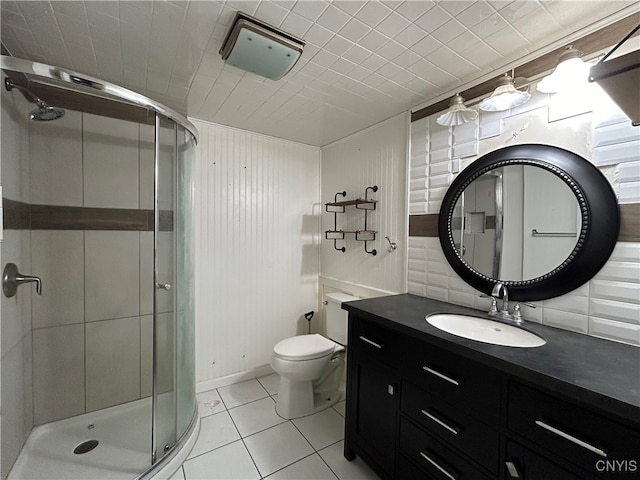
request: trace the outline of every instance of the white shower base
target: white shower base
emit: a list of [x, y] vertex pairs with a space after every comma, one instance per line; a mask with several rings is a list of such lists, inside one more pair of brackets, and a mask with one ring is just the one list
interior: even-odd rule
[[[8, 480], [85, 480], [89, 479], [132, 480], [151, 467], [151, 399], [148, 398], [35, 427], [30, 434], [17, 460], [8, 476]], [[72, 453], [76, 446], [88, 440], [99, 440], [98, 446], [89, 452], [82, 454]], [[189, 442], [177, 457], [186, 457], [191, 449], [193, 442]]]

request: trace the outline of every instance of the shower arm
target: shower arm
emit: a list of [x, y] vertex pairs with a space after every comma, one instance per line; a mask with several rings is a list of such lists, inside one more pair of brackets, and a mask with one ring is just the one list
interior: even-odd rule
[[25, 97], [29, 102], [34, 103], [39, 107], [44, 107], [49, 106], [37, 96], [28, 88], [24, 86], [14, 83], [9, 77], [5, 77], [5, 87], [7, 91], [12, 91], [15, 87], [22, 92]]

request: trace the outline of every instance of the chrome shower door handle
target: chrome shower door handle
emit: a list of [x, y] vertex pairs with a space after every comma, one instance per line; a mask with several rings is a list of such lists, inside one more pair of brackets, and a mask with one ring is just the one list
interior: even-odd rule
[[3, 292], [6, 297], [10, 298], [16, 295], [18, 286], [24, 283], [36, 283], [36, 293], [41, 296], [42, 292], [42, 282], [40, 278], [36, 276], [24, 275], [19, 272], [17, 266], [13, 263], [8, 263], [5, 267], [3, 273], [3, 278], [2, 282], [3, 286]]

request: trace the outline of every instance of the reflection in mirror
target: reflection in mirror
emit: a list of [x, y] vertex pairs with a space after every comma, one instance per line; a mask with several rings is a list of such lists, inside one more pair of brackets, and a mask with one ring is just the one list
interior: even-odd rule
[[576, 246], [582, 221], [579, 206], [574, 193], [564, 181], [552, 172], [534, 165], [514, 164], [490, 170], [477, 178], [467, 186], [454, 207], [451, 228], [456, 250], [464, 261], [476, 271], [488, 277], [505, 281], [526, 281], [548, 274], [564, 262]]

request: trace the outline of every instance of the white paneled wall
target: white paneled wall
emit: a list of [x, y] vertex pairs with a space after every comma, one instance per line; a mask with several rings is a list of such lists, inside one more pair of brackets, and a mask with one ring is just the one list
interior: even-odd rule
[[[478, 122], [450, 128], [441, 127], [434, 122], [438, 114], [413, 123], [411, 127], [411, 146], [409, 214], [437, 213], [447, 187], [461, 167], [469, 164], [481, 155], [507, 145], [526, 143], [541, 143], [557, 146], [574, 152], [593, 162], [611, 182], [620, 203], [640, 202], [640, 129], [630, 126], [630, 121], [596, 86], [577, 103], [575, 96], [537, 94], [533, 86], [531, 101], [507, 112], [481, 113]], [[591, 281], [566, 295], [536, 303], [537, 309], [524, 308], [523, 315], [526, 319], [573, 331], [632, 344], [640, 346], [640, 243], [619, 241], [609, 261]], [[438, 238], [410, 237], [408, 253], [407, 288], [410, 293], [486, 310], [489, 303], [458, 277], [445, 260]]]
[[320, 208], [318, 203], [319, 191], [320, 152], [318, 148], [204, 122], [193, 120], [201, 135], [196, 151], [196, 280], [196, 379], [201, 384], [222, 377], [240, 374], [261, 368], [268, 364], [273, 345], [279, 340], [307, 330], [303, 314], [317, 307], [318, 285]]
[[[350, 233], [345, 241], [337, 241], [338, 248], [345, 246], [346, 252], [335, 251], [332, 241], [323, 239], [321, 253], [322, 262], [321, 269], [323, 276], [354, 284], [391, 292], [399, 293], [405, 291], [406, 261], [406, 246], [404, 242], [406, 235], [406, 167], [407, 115], [400, 115], [382, 123], [322, 148], [322, 203], [333, 202], [336, 192], [346, 191], [348, 199], [364, 197], [366, 187], [378, 185], [378, 192], [369, 192], [368, 197], [378, 200], [376, 210], [370, 212], [368, 228], [378, 231], [375, 242], [368, 242], [368, 250], [375, 248], [378, 252], [376, 256], [365, 253], [363, 242], [356, 241]], [[344, 214], [339, 214], [338, 227], [348, 229], [363, 228], [364, 212], [348, 206]], [[324, 212], [324, 204], [322, 210], [322, 231], [333, 229], [333, 214]], [[397, 250], [389, 252], [386, 236], [398, 245]]]

